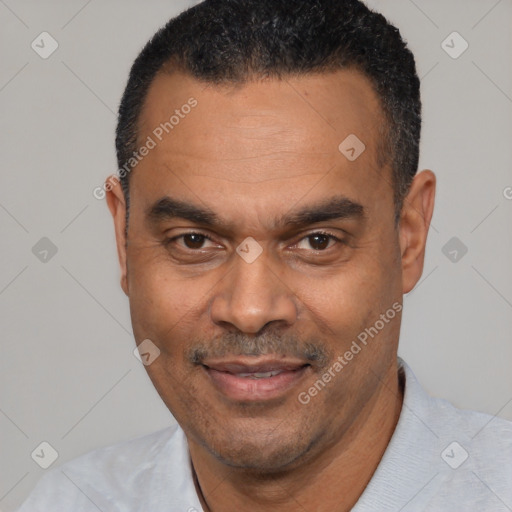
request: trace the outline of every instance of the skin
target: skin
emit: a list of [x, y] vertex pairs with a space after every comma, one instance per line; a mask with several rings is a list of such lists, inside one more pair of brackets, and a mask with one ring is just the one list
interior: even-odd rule
[[[393, 433], [402, 406], [402, 390], [397, 374], [397, 351], [401, 314], [397, 314], [307, 405], [300, 403], [297, 393], [308, 390], [350, 347], [352, 342], [413, 288], [422, 274], [426, 240], [434, 205], [435, 175], [427, 170], [416, 175], [402, 209], [399, 226], [395, 226], [391, 168], [378, 166], [379, 128], [385, 123], [378, 99], [369, 81], [357, 71], [345, 70], [330, 73], [253, 81], [241, 86], [215, 86], [201, 83], [184, 74], [159, 75], [151, 85], [140, 120], [140, 143], [193, 96], [199, 104], [134, 168], [130, 178], [130, 208], [127, 240], [125, 236], [126, 201], [118, 184], [106, 196], [115, 226], [123, 289], [129, 298], [136, 343], [148, 338], [159, 347], [161, 354], [146, 370], [160, 395], [185, 432], [204, 510], [345, 511], [353, 506], [371, 478]], [[242, 356], [253, 361], [266, 352], [280, 358], [305, 356], [307, 342], [325, 356], [309, 365], [297, 385], [276, 399], [239, 402], [226, 397], [214, 387], [203, 367], [190, 361], [190, 350], [201, 346], [210, 357], [225, 358], [255, 347], [259, 340], [257, 355]], [[282, 216], [339, 195], [363, 206], [364, 216], [333, 219], [299, 227], [276, 224]], [[217, 213], [221, 222], [213, 228], [181, 218], [148, 219], [147, 211], [165, 195]], [[355, 161], [349, 161], [337, 148], [349, 134], [356, 134], [367, 148]], [[248, 237], [254, 237], [263, 251], [250, 265], [235, 250]], [[192, 232], [209, 236], [212, 241], [186, 237], [164, 244], [165, 240]], [[320, 231], [344, 241], [310, 236]]]

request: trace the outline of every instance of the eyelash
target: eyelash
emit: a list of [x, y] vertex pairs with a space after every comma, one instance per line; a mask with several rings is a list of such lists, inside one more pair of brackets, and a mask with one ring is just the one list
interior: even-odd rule
[[[317, 235], [325, 236], [332, 240], [338, 244], [345, 245], [346, 242], [333, 234], [325, 231], [315, 231], [304, 236], [297, 241], [294, 245], [295, 246], [304, 240]], [[204, 233], [192, 231], [175, 236], [176, 237], [167, 238], [162, 242], [166, 247], [172, 243], [180, 239], [183, 239], [185, 236], [196, 235], [200, 236], [209, 241], [214, 242], [212, 238]], [[311, 249], [312, 251], [321, 253], [322, 252], [327, 252], [332, 246], [322, 250], [315, 249]], [[203, 249], [193, 249], [182, 247], [182, 249], [193, 252], [198, 252]]]

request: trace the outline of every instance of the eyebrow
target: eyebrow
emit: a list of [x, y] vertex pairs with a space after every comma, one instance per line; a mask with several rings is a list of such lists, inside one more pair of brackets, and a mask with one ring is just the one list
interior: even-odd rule
[[[362, 219], [367, 215], [362, 205], [342, 196], [334, 196], [311, 205], [306, 206], [300, 209], [294, 210], [274, 219], [273, 227], [285, 226], [300, 227], [331, 220], [355, 220]], [[212, 228], [226, 227], [230, 224], [224, 221], [208, 207], [201, 207], [191, 203], [164, 196], [147, 209], [146, 217], [152, 224], [177, 218], [184, 219], [197, 224]]]

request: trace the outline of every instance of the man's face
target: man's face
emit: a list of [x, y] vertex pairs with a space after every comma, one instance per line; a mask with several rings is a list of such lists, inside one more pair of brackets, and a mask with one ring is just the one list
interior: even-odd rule
[[[390, 167], [378, 168], [378, 149], [384, 121], [376, 94], [362, 74], [348, 71], [253, 83], [235, 88], [206, 85], [181, 74], [158, 76], [152, 84], [140, 120], [139, 147], [151, 137], [156, 144], [133, 170], [130, 180], [130, 205], [126, 267], [123, 263], [123, 290], [128, 294], [136, 343], [149, 339], [160, 349], [160, 355], [147, 369], [154, 386], [191, 441], [230, 466], [276, 471], [332, 445], [366, 409], [395, 362], [401, 316], [397, 314], [374, 334], [376, 322], [402, 298], [403, 286], [399, 235], [394, 224], [394, 207]], [[339, 369], [335, 364], [353, 345], [355, 340], [361, 349]], [[316, 393], [307, 391], [330, 369], [332, 378]], [[160, 127], [174, 115], [180, 118], [167, 133]], [[365, 346], [357, 336], [374, 326]], [[193, 108], [183, 108], [192, 97], [198, 102]], [[354, 134], [366, 148], [354, 147]], [[350, 135], [348, 147], [338, 147]]]

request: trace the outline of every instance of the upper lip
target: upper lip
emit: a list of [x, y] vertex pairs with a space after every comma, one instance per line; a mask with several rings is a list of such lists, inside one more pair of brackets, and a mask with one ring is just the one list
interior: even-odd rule
[[205, 367], [216, 370], [234, 374], [241, 373], [261, 373], [279, 370], [284, 371], [290, 371], [299, 369], [309, 364], [304, 361], [293, 359], [259, 359], [255, 361], [251, 361], [247, 359], [242, 359], [219, 360], [207, 360], [202, 363]]

